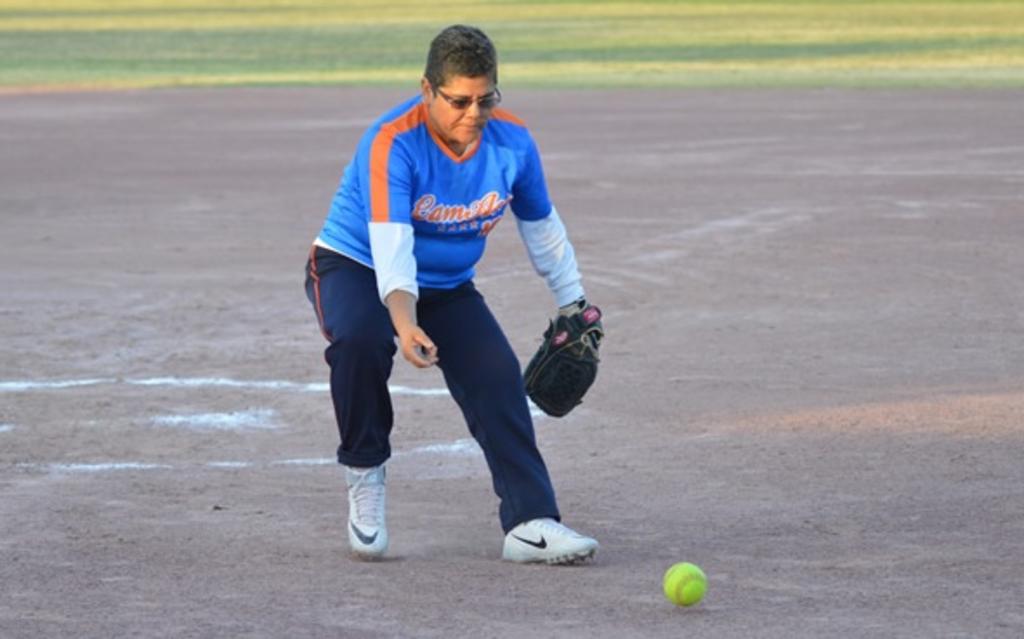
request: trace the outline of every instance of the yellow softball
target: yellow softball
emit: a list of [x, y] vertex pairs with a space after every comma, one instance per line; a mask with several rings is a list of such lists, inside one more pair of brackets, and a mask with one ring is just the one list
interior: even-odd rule
[[705, 573], [697, 565], [686, 562], [673, 564], [666, 572], [663, 579], [663, 588], [666, 598], [673, 603], [680, 606], [690, 606], [700, 602], [706, 592], [707, 580]]

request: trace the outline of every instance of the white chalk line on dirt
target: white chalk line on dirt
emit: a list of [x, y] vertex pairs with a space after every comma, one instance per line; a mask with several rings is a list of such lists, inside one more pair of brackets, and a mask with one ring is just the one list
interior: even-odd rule
[[95, 473], [131, 470], [170, 470], [175, 467], [169, 465], [137, 462], [111, 462], [109, 463], [88, 463], [18, 464], [18, 467], [24, 468], [43, 469], [55, 473]]
[[[733, 215], [708, 219], [691, 226], [684, 226], [675, 231], [658, 233], [651, 232], [629, 247], [631, 256], [620, 262], [622, 266], [613, 265], [606, 267], [592, 265], [588, 267], [588, 277], [596, 282], [610, 287], [627, 288], [635, 281], [658, 285], [669, 283], [678, 273], [666, 275], [664, 270], [659, 268], [663, 263], [681, 260], [687, 257], [693, 248], [706, 245], [709, 241], [727, 238], [739, 239], [757, 237], [776, 233], [797, 225], [808, 223], [827, 210], [820, 207], [812, 211], [797, 211], [784, 207], [766, 207]], [[886, 215], [907, 219], [927, 219], [935, 209], [936, 203], [924, 201], [876, 199], [877, 203], [906, 210]], [[960, 202], [958, 208], [973, 207], [972, 203]], [[639, 264], [646, 268], [633, 268], [631, 264]], [[670, 247], [664, 248], [665, 243], [671, 243]]]
[[[38, 390], [59, 390], [98, 385], [115, 385], [120, 384], [147, 387], [196, 388], [215, 387], [224, 387], [244, 389], [298, 391], [296, 392], [329, 392], [329, 383], [306, 383], [283, 380], [239, 380], [230, 378], [210, 377], [153, 377], [140, 379], [126, 378], [92, 378], [73, 380], [16, 380], [0, 381], [0, 392], [22, 392]], [[388, 385], [391, 395], [429, 397], [451, 397], [448, 388], [415, 388], [399, 385]], [[533, 403], [529, 402], [531, 416], [536, 418], [545, 416]], [[230, 421], [225, 418], [217, 418], [223, 421]]]
[[[674, 243], [673, 248], [663, 249], [650, 248], [651, 241], [646, 240], [634, 248], [635, 256], [627, 260], [628, 263], [642, 265], [677, 260], [689, 254], [686, 247], [687, 241], [697, 245], [715, 236], [744, 234], [754, 236], [775, 233], [786, 227], [812, 220], [811, 216], [806, 214], [797, 214], [783, 208], [769, 207], [741, 214], [711, 219], [690, 227], [686, 227], [674, 232], [658, 234], [653, 241], [663, 245], [666, 241]], [[627, 268], [623, 272], [631, 272], [635, 269]]]
[[93, 379], [67, 380], [53, 381], [38, 381], [20, 380], [4, 381], [0, 382], [0, 392], [18, 392], [36, 390], [44, 390], [63, 389], [76, 387], [96, 385], [116, 382], [117, 380], [110, 378], [95, 378]]
[[[473, 457], [482, 456], [482, 451], [476, 441], [471, 438], [463, 438], [450, 443], [432, 444], [418, 447], [405, 451], [397, 451], [392, 454], [392, 459], [426, 454], [430, 454], [457, 457]], [[310, 466], [333, 465], [337, 464], [337, 460], [332, 458], [300, 458], [272, 461], [266, 464], [272, 466]], [[257, 465], [251, 462], [210, 462], [207, 466], [219, 467], [225, 465], [246, 464], [250, 466]]]
[[252, 462], [228, 461], [217, 461], [213, 462], [208, 462], [205, 466], [212, 468], [232, 469], [237, 468], [246, 468], [254, 466]]
[[967, 155], [1000, 155], [1007, 154], [1024, 153], [1024, 146], [1018, 145], [1013, 146], [985, 147], [971, 149], [967, 149], [963, 152]]
[[[263, 380], [247, 381], [224, 378], [188, 378], [160, 377], [140, 379], [93, 378], [76, 380], [44, 381], [31, 381], [21, 380], [0, 382], [0, 391], [14, 392], [61, 389], [103, 384], [123, 384], [143, 386], [166, 386], [192, 388], [215, 386], [226, 387], [327, 392], [328, 384], [307, 384], [276, 380]], [[162, 415], [150, 418], [154, 426], [219, 431], [270, 430], [279, 428], [276, 422], [277, 412], [271, 409], [262, 408], [239, 411]], [[31, 463], [17, 466], [43, 470], [55, 473], [92, 473], [131, 470], [174, 470], [176, 466], [131, 461], [123, 462], [61, 464]], [[397, 451], [393, 457], [427, 454], [455, 456], [475, 456], [483, 454], [474, 440], [468, 438], [449, 443], [427, 445], [406, 451]], [[333, 458], [302, 458], [270, 461], [261, 464], [269, 466], [315, 466], [337, 464]], [[446, 388], [415, 389], [402, 386], [388, 386], [391, 393], [418, 396], [450, 396]], [[206, 463], [206, 467], [223, 469], [248, 468], [261, 465], [250, 461], [225, 460]], [[539, 418], [545, 415], [532, 402], [528, 402], [532, 418]], [[13, 431], [13, 425], [1, 424], [0, 432]]]
[[807, 215], [796, 215], [784, 208], [769, 207], [764, 209], [729, 217], [712, 219], [693, 227], [685, 228], [675, 232], [667, 234], [667, 237], [680, 240], [699, 239], [712, 235], [739, 231], [743, 232], [766, 233], [774, 232], [789, 224], [806, 221], [810, 219]]
[[160, 415], [152, 418], [152, 423], [157, 426], [172, 427], [180, 427], [197, 430], [266, 430], [279, 428], [275, 422], [276, 412], [271, 409], [254, 409], [243, 411], [201, 413], [170, 415]]
[[[148, 471], [152, 470], [179, 471], [189, 468], [202, 467], [214, 469], [242, 469], [262, 467], [331, 466], [339, 464], [335, 458], [293, 458], [262, 462], [231, 460], [212, 461], [200, 464], [177, 465], [134, 461], [91, 463], [25, 463], [17, 464], [18, 468], [43, 471], [55, 474], [94, 474], [124, 471]], [[473, 438], [462, 438], [449, 443], [431, 444], [393, 453], [392, 459], [426, 455], [433, 455], [468, 458], [482, 457], [482, 451]]]
[[[303, 392], [329, 392], [329, 383], [306, 383], [278, 380], [242, 380], [214, 377], [154, 377], [141, 379], [123, 378], [92, 378], [72, 380], [18, 380], [0, 381], [0, 392], [21, 392], [39, 390], [58, 390], [98, 385], [116, 385], [120, 384], [135, 386], [194, 388], [211, 387], [225, 387], [262, 390], [279, 390]], [[396, 395], [427, 396], [450, 396], [448, 388], [414, 388], [398, 385], [389, 385], [389, 391]]]

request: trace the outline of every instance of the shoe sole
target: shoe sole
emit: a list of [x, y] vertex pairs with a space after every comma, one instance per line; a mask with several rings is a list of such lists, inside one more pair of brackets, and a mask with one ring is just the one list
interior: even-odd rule
[[540, 564], [566, 566], [580, 565], [587, 562], [595, 557], [597, 549], [589, 549], [589, 550], [552, 557], [544, 559], [522, 560], [511, 559], [503, 557], [505, 561], [524, 564]]
[[591, 549], [587, 551], [554, 557], [546, 560], [547, 565], [562, 565], [566, 566], [579, 565], [587, 562], [593, 559], [596, 553], [596, 549]]
[[350, 550], [349, 555], [352, 559], [363, 562], [378, 562], [383, 561], [385, 557], [383, 552], [375, 554], [366, 553], [355, 550]]

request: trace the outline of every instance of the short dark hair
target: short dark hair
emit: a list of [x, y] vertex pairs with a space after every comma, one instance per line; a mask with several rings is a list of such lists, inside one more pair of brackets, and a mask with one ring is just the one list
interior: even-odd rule
[[497, 55], [493, 43], [483, 31], [475, 27], [456, 24], [443, 29], [431, 42], [424, 75], [433, 89], [443, 86], [447, 80], [455, 76], [476, 77], [487, 76], [497, 85]]

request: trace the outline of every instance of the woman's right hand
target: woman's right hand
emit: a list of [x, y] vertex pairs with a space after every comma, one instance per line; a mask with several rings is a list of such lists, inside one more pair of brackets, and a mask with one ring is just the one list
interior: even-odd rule
[[399, 334], [399, 338], [402, 354], [405, 359], [418, 368], [427, 368], [438, 362], [437, 348], [424, 331], [417, 325], [413, 325]]
[[388, 294], [385, 301], [394, 327], [399, 339], [402, 354], [405, 359], [418, 368], [426, 368], [432, 366], [438, 361], [437, 354], [437, 348], [429, 337], [418, 325], [416, 315], [416, 298], [409, 292], [402, 290], [395, 290]]

